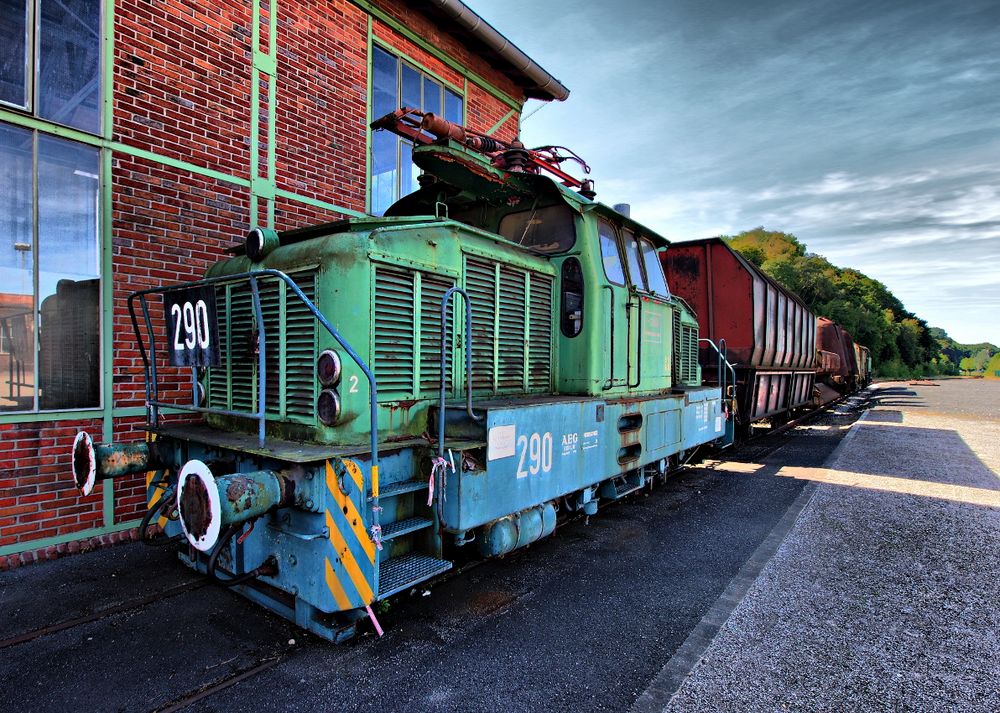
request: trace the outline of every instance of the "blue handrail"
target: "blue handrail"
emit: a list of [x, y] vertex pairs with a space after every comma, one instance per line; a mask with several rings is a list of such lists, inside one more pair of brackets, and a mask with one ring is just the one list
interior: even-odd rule
[[[147, 418], [154, 427], [159, 424], [159, 407], [165, 407], [200, 413], [251, 418], [258, 421], [258, 445], [263, 446], [265, 439], [265, 425], [266, 371], [265, 367], [266, 341], [258, 284], [262, 277], [272, 277], [282, 280], [362, 371], [368, 381], [370, 392], [370, 442], [372, 462], [372, 479], [373, 505], [378, 506], [377, 488], [378, 468], [377, 386], [373, 371], [315, 305], [288, 275], [276, 269], [264, 269], [256, 271], [202, 279], [197, 281], [137, 291], [130, 295], [127, 302], [130, 316], [144, 366]], [[157, 377], [155, 332], [153, 328], [146, 296], [152, 294], [163, 294], [201, 286], [245, 281], [250, 282], [255, 316], [259, 330], [258, 379], [258, 409], [254, 412], [201, 407], [160, 401]], [[136, 314], [135, 303], [138, 299], [141, 306], [149, 342], [148, 353]]]

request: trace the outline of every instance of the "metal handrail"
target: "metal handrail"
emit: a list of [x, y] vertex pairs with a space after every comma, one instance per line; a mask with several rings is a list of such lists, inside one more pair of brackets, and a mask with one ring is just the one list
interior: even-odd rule
[[443, 459], [444, 453], [445, 410], [446, 388], [446, 355], [445, 346], [447, 341], [447, 310], [448, 304], [453, 294], [458, 294], [463, 297], [465, 306], [465, 331], [466, 381], [466, 412], [469, 417], [478, 423], [482, 418], [474, 414], [472, 407], [472, 374], [471, 305], [469, 296], [464, 290], [458, 287], [450, 287], [443, 296], [441, 303], [441, 341], [440, 364], [440, 382], [438, 422], [438, 457]]
[[[154, 427], [159, 424], [159, 407], [165, 407], [200, 413], [251, 418], [258, 421], [258, 445], [263, 446], [265, 440], [266, 354], [266, 342], [258, 284], [259, 278], [268, 276], [282, 280], [362, 371], [368, 381], [370, 390], [370, 442], [372, 463], [371, 486], [373, 497], [373, 507], [378, 507], [378, 467], [377, 385], [374, 374], [365, 362], [289, 276], [277, 269], [262, 269], [257, 271], [207, 278], [201, 280], [133, 292], [127, 299], [128, 309], [144, 366], [147, 418]], [[254, 412], [201, 407], [160, 401], [157, 377], [155, 332], [153, 328], [146, 296], [152, 294], [163, 294], [201, 286], [245, 281], [250, 282], [255, 315], [259, 329], [258, 380], [258, 409]], [[138, 299], [142, 308], [143, 318], [149, 338], [148, 353], [136, 314], [135, 303]], [[377, 510], [374, 523], [378, 524]], [[192, 366], [192, 375], [197, 372]]]
[[[725, 399], [728, 385], [726, 382], [725, 371], [732, 375], [732, 385], [735, 386], [737, 380], [734, 366], [727, 360], [727, 348], [725, 339], [721, 338], [718, 345], [710, 339], [706, 338], [700, 338], [699, 343], [703, 342], [708, 344], [717, 352], [717, 373], [720, 377], [720, 381], [721, 393]], [[726, 370], [722, 370], [725, 363]]]

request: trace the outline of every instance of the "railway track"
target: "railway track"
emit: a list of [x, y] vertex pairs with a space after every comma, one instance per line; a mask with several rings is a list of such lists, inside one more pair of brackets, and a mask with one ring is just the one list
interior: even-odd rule
[[[260, 650], [250, 659], [250, 663], [217, 678], [203, 683], [152, 709], [152, 713], [172, 713], [186, 709], [235, 685], [254, 678], [279, 665], [301, 650], [302, 646], [291, 646], [281, 652], [268, 647]], [[155, 603], [193, 591], [211, 584], [211, 580], [200, 578], [171, 587], [155, 594], [132, 599], [88, 615], [68, 619], [0, 640], [0, 649], [9, 648], [80, 626], [110, 618], [120, 614], [143, 609]], [[813, 409], [778, 427], [754, 434], [753, 438], [731, 453], [738, 458], [762, 458], [774, 452], [788, 442], [786, 438], [774, 438], [826, 414], [848, 401], [850, 397], [846, 396]], [[449, 582], [488, 562], [487, 558], [472, 558], [434, 581], [435, 586]], [[575, 523], [587, 516], [576, 513], [561, 520], [560, 529]], [[602, 503], [600, 510], [614, 506], [621, 500]], [[508, 560], [524, 554], [522, 549], [508, 555]], [[693, 470], [699, 467], [694, 465], [681, 470]], [[625, 501], [633, 499], [627, 496]]]
[[172, 587], [156, 594], [129, 600], [118, 605], [101, 610], [88, 615], [67, 619], [0, 640], [0, 650], [32, 641], [36, 639], [107, 618], [122, 613], [143, 608], [160, 601], [206, 586], [210, 582], [204, 579], [197, 579]]

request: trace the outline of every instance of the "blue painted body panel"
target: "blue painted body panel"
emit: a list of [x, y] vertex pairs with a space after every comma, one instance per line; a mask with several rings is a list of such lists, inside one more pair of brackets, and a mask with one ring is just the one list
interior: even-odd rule
[[[442, 512], [442, 526], [455, 533], [469, 530], [503, 516], [577, 491], [612, 477], [657, 462], [698, 445], [726, 437], [722, 398], [718, 388], [704, 387], [654, 398], [605, 401], [596, 398], [558, 399], [549, 402], [493, 407], [486, 406], [485, 440], [487, 444], [485, 469], [449, 474]], [[624, 447], [636, 456], [622, 461]], [[626, 419], [624, 432], [619, 429], [621, 419]]]

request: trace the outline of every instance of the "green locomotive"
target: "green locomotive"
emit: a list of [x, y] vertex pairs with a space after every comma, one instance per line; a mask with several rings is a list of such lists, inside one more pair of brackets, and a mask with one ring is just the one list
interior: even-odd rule
[[[733, 434], [727, 385], [701, 386], [697, 321], [684, 302], [669, 293], [658, 255], [667, 241], [628, 217], [593, 200], [592, 186], [561, 171], [556, 149], [526, 150], [405, 109], [375, 123], [417, 142], [412, 159], [424, 172], [419, 190], [397, 202], [382, 218], [350, 219], [287, 232], [251, 230], [241, 254], [215, 264], [202, 281], [135, 293], [129, 303], [146, 367], [149, 442], [95, 445], [82, 433], [74, 445], [74, 476], [86, 493], [97, 479], [150, 470], [149, 511], [141, 529], [159, 523], [163, 539], [183, 539], [182, 560], [295, 622], [334, 641], [350, 635], [372, 604], [450, 569], [453, 548], [473, 544], [483, 556], [499, 556], [554, 532], [559, 510], [596, 512], [599, 501], [616, 500], [663, 476], [703, 444], [730, 444]], [[160, 412], [166, 405], [203, 415], [199, 422], [168, 423]], [[153, 327], [162, 293], [167, 327]], [[160, 395], [181, 392], [181, 403]]]

